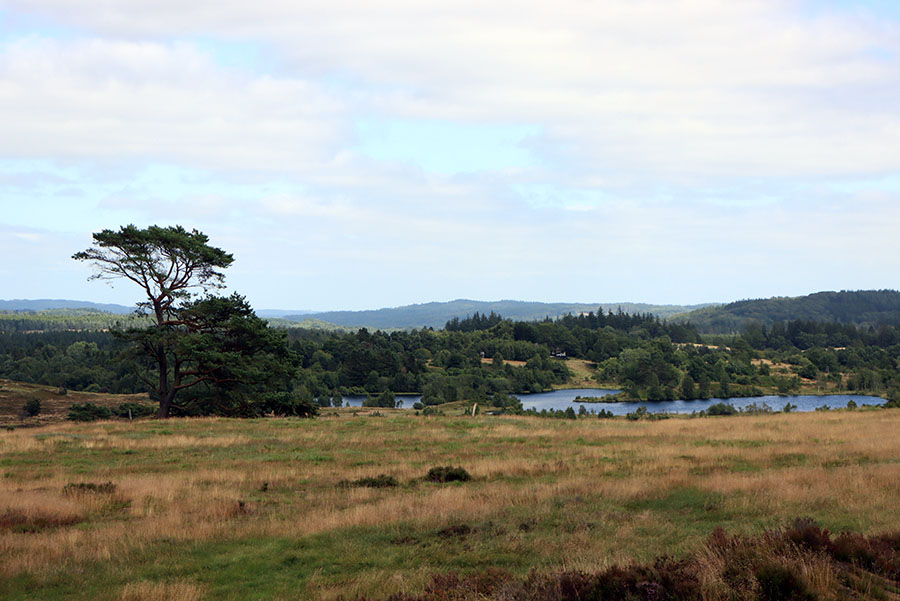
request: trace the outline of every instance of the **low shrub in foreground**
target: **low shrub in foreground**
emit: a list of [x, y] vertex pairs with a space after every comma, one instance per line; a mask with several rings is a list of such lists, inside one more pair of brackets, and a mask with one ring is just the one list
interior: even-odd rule
[[471, 476], [465, 469], [460, 466], [455, 467], [449, 466], [439, 466], [430, 469], [425, 478], [427, 481], [444, 483], [449, 482], [458, 481], [462, 482], [471, 480]]
[[798, 519], [786, 528], [751, 536], [730, 536], [720, 528], [712, 532], [705, 545], [689, 557], [679, 560], [664, 556], [646, 564], [615, 565], [596, 573], [569, 571], [546, 573], [534, 570], [526, 576], [518, 576], [506, 571], [492, 568], [464, 575], [454, 572], [434, 574], [422, 594], [397, 593], [389, 601], [487, 601], [491, 600], [572, 601], [788, 601], [896, 599], [900, 577], [900, 533], [869, 537], [853, 533], [844, 533], [833, 539], [828, 531], [809, 519]]

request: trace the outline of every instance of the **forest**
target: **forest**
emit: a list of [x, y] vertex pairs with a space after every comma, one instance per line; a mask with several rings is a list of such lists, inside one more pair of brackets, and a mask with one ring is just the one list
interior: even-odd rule
[[[900, 325], [890, 319], [900, 305], [900, 294], [892, 291], [821, 293], [802, 298], [732, 303], [724, 308], [751, 318], [739, 334], [713, 336], [687, 320], [599, 308], [540, 320], [511, 320], [493, 311], [450, 318], [441, 330], [430, 327], [385, 331], [282, 327], [260, 318], [242, 295], [219, 296], [213, 293], [224, 287], [224, 272], [235, 260], [231, 254], [210, 244], [206, 234], [178, 226], [140, 228], [130, 225], [95, 233], [93, 246], [72, 256], [94, 267], [94, 279], [124, 279], [138, 285], [145, 295], [136, 313], [122, 316], [82, 309], [0, 313], [0, 378], [90, 392], [147, 393], [159, 407], [158, 415], [311, 415], [317, 407], [341, 406], [344, 395], [367, 395], [366, 405], [395, 407], [397, 394], [420, 393], [422, 407], [457, 402], [488, 404], [504, 413], [523, 411], [515, 395], [586, 385], [618, 387], [622, 391], [603, 401], [652, 401], [854, 391], [900, 401], [900, 380], [896, 368], [900, 354]], [[576, 383], [569, 360], [580, 360], [580, 381]], [[807, 319], [779, 320], [780, 315], [812, 315]]]
[[[621, 388], [620, 400], [663, 400], [747, 396], [776, 393], [851, 391], [900, 399], [900, 382], [896, 367], [900, 354], [900, 328], [893, 325], [870, 326], [797, 320], [775, 323], [770, 327], [752, 324], [739, 335], [718, 338], [709, 345], [692, 324], [664, 321], [652, 315], [600, 311], [539, 321], [510, 321], [496, 314], [477, 314], [448, 322], [445, 328], [387, 332], [362, 329], [353, 333], [293, 328], [273, 328], [282, 347], [286, 375], [274, 388], [236, 393], [209, 384], [186, 391], [181, 410], [188, 414], [251, 415], [271, 408], [272, 393], [292, 396], [297, 402], [339, 407], [343, 395], [369, 394], [372, 403], [393, 406], [395, 393], [419, 393], [427, 406], [459, 401], [486, 403], [510, 411], [517, 411], [509, 396], [563, 387], [571, 380], [567, 359], [584, 359], [594, 366], [594, 384]], [[19, 320], [0, 319], [0, 324], [12, 324], [0, 333], [0, 378], [51, 385], [69, 390], [122, 393], [149, 391], [125, 350], [129, 343], [113, 331], [57, 329], [66, 320], [58, 310], [48, 314], [36, 313]], [[26, 320], [30, 331], [15, 329]]]

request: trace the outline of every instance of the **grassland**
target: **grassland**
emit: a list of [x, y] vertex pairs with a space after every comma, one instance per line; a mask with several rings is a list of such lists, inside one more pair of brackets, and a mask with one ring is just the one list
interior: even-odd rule
[[[0, 426], [35, 426], [46, 425], [64, 420], [72, 404], [79, 403], [91, 403], [110, 408], [116, 407], [123, 403], [149, 403], [148, 394], [139, 394], [129, 395], [67, 391], [43, 385], [0, 379]], [[41, 404], [41, 414], [36, 417], [24, 417], [22, 414], [23, 404], [31, 400], [38, 400]]]
[[[877, 533], [896, 529], [900, 516], [897, 498], [900, 468], [900, 410], [857, 411], [635, 422], [620, 420], [552, 420], [524, 417], [421, 417], [407, 412], [379, 410], [384, 415], [341, 409], [314, 420], [271, 419], [249, 420], [202, 419], [53, 425], [0, 432], [0, 599], [194, 600], [205, 599], [318, 599], [421, 591], [433, 573], [499, 567], [521, 575], [531, 570], [581, 569], [590, 571], [633, 560], [646, 561], [665, 553], [678, 556], [696, 550], [717, 525], [733, 533], [756, 533], [808, 515], [830, 529]], [[470, 482], [438, 484], [421, 480], [431, 466], [462, 465], [474, 476]], [[345, 487], [340, 482], [381, 475], [395, 476], [400, 486], [383, 488]]]

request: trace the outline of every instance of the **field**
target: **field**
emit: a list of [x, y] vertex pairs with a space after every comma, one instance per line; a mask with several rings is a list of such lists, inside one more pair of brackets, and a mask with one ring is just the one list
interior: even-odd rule
[[[696, 552], [717, 525], [732, 533], [759, 533], [808, 515], [833, 532], [848, 529], [868, 534], [895, 531], [900, 520], [900, 410], [877, 410], [632, 422], [621, 420], [558, 420], [523, 417], [423, 417], [400, 411], [363, 412], [341, 409], [314, 420], [278, 419], [240, 420], [211, 419], [55, 424], [0, 432], [0, 599], [196, 600], [201, 599], [314, 599], [421, 592], [434, 573], [502, 568], [514, 574], [565, 569], [595, 571], [617, 564]], [[474, 478], [467, 482], [437, 483], [422, 480], [432, 466], [462, 465]], [[375, 489], [347, 483], [382, 474], [393, 476], [399, 485]]]
[[[33, 426], [55, 423], [65, 419], [72, 404], [91, 403], [110, 408], [116, 407], [123, 403], [141, 403], [150, 404], [148, 394], [138, 394], [130, 395], [64, 391], [48, 386], [0, 379], [0, 426], [24, 425]], [[21, 414], [24, 403], [31, 400], [38, 400], [41, 404], [41, 414], [34, 418], [24, 418]]]

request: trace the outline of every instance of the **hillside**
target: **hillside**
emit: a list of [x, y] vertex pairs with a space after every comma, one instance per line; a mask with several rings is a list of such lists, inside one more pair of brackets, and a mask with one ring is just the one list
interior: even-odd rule
[[689, 321], [703, 333], [734, 333], [742, 331], [748, 323], [753, 322], [768, 326], [777, 321], [799, 320], [861, 325], [894, 324], [900, 323], [900, 292], [889, 290], [820, 292], [800, 297], [777, 297], [766, 299], [744, 300], [724, 305], [706, 307], [673, 317], [679, 321]]
[[13, 299], [9, 300], [0, 300], [0, 311], [39, 311], [65, 309], [86, 309], [118, 314], [127, 314], [133, 312], [136, 308], [117, 304], [61, 299]]
[[505, 318], [523, 321], [538, 320], [548, 317], [552, 318], [567, 314], [577, 314], [591, 311], [596, 312], [600, 306], [604, 311], [621, 309], [629, 313], [651, 313], [663, 318], [708, 305], [681, 306], [675, 305], [657, 305], [638, 303], [548, 303], [507, 300], [495, 301], [479, 301], [458, 299], [447, 302], [434, 302], [374, 310], [356, 311], [336, 311], [290, 316], [284, 318], [299, 321], [313, 319], [348, 327], [364, 327], [376, 329], [418, 328], [422, 327], [443, 328], [446, 322], [456, 317], [462, 319], [477, 312], [483, 314], [498, 313]]
[[0, 332], [73, 331], [100, 331], [145, 322], [146, 318], [138, 317], [131, 313], [126, 314], [104, 311], [88, 308], [63, 308], [59, 309], [0, 311]]
[[[135, 403], [152, 404], [147, 394], [115, 394], [67, 391], [58, 387], [0, 379], [0, 426], [43, 425], [50, 423], [63, 421], [68, 413], [71, 405], [77, 403], [91, 403], [112, 409], [124, 403]], [[41, 411], [39, 417], [26, 417], [22, 414], [23, 404], [36, 399], [41, 402]]]

